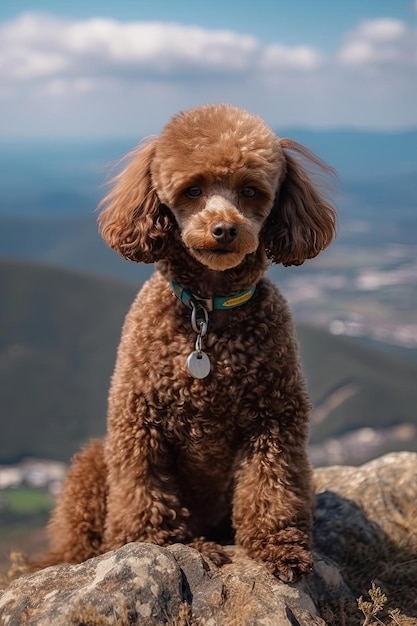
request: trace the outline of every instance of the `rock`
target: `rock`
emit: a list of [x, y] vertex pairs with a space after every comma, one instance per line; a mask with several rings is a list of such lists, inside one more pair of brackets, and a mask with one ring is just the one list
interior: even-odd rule
[[[324, 588], [317, 584], [317, 577], [312, 578], [313, 588], [312, 595], [324, 613], [323, 607], [339, 614], [331, 624], [345, 623], [349, 626], [361, 623], [417, 626], [417, 596], [415, 592], [415, 583], [417, 576], [417, 453], [397, 452], [388, 454], [359, 467], [337, 466], [315, 470], [316, 500], [313, 535], [314, 552], [334, 566], [342, 579], [344, 590], [339, 585], [340, 595], [330, 592], [329, 584]], [[387, 597], [387, 611], [399, 610], [406, 617], [385, 622], [370, 619], [368, 615], [359, 616], [357, 599], [366, 594], [374, 582]], [[344, 598], [344, 608], [340, 608], [340, 597]]]
[[[415, 524], [417, 509], [417, 453], [393, 453], [360, 467], [334, 467], [315, 470], [317, 490], [314, 524], [315, 566], [311, 576], [296, 585], [285, 585], [273, 577], [260, 565], [250, 560], [239, 547], [227, 547], [232, 562], [218, 570], [193, 549], [179, 544], [164, 548], [149, 544], [130, 544], [79, 565], [61, 565], [15, 579], [0, 595], [0, 626], [103, 626], [152, 625], [192, 626], [318, 626], [362, 623], [363, 619], [355, 600], [371, 587], [372, 579], [389, 592], [393, 575], [398, 578], [395, 558], [401, 566], [401, 585], [408, 584], [410, 598], [417, 574], [417, 565], [407, 567], [406, 563], [416, 563], [417, 543]], [[405, 595], [395, 597], [401, 610], [407, 610], [407, 620], [417, 615], [417, 600], [407, 603]]]
[[339, 500], [355, 502], [362, 510], [364, 515], [378, 525], [379, 529], [397, 543], [415, 529], [417, 510], [417, 454], [412, 452], [398, 452], [388, 454], [359, 467], [339, 466], [316, 469], [315, 474], [316, 491], [319, 495], [332, 493], [339, 495]]
[[[155, 625], [166, 624], [215, 626], [236, 620], [236, 624], [261, 624], [265, 626], [303, 624], [325, 624], [321, 620], [310, 617], [317, 614], [314, 604], [308, 594], [300, 588], [281, 584], [262, 567], [241, 554], [236, 556], [236, 562], [218, 570], [208, 564], [197, 551], [181, 544], [163, 548], [150, 544], [137, 544], [133, 543], [79, 565], [59, 565], [18, 579], [9, 585], [0, 600], [0, 625], [11, 626], [48, 626], [89, 625], [126, 624]], [[297, 622], [297, 616], [308, 615], [309, 621]]]
[[281, 582], [267, 572], [263, 566], [257, 564], [246, 556], [241, 549], [235, 548], [231, 553], [233, 562], [222, 567], [219, 574], [224, 586], [224, 595], [227, 600], [223, 608], [222, 620], [213, 624], [235, 624], [241, 626], [247, 625], [278, 626], [325, 626], [325, 622], [319, 617], [315, 604], [308, 590], [303, 583], [288, 585]]
[[84, 623], [81, 615], [96, 613], [110, 620], [123, 619], [149, 620], [154, 619], [156, 623], [163, 623], [167, 616], [178, 614], [183, 600], [181, 574], [178, 565], [169, 552], [154, 546], [142, 544], [126, 545], [119, 550], [111, 552], [80, 565], [59, 565], [18, 579], [7, 588], [1, 600], [1, 613], [4, 624], [14, 626], [26, 624], [44, 626]]

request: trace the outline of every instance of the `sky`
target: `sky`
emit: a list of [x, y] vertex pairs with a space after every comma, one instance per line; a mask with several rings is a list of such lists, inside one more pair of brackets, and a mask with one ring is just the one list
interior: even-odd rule
[[0, 139], [141, 137], [158, 131], [175, 112], [208, 102], [228, 102], [260, 114], [273, 128], [363, 128], [389, 131], [417, 127], [417, 0], [238, 0], [149, 0], [85, 0], [57, 1], [2, 0], [0, 4]]

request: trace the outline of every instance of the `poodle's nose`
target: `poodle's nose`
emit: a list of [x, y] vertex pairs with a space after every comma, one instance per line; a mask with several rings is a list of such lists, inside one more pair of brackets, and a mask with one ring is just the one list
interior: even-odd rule
[[212, 235], [216, 242], [221, 243], [229, 244], [235, 239], [238, 233], [238, 228], [236, 224], [229, 222], [222, 221], [214, 225], [211, 230]]

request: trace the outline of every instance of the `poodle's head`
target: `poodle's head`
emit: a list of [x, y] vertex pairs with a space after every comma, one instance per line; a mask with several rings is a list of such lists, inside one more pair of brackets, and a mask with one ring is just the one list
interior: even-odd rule
[[115, 185], [102, 203], [103, 207], [99, 219], [102, 235], [109, 245], [127, 258], [137, 261], [154, 262], [169, 255], [171, 238], [180, 237], [189, 254], [202, 264], [213, 270], [226, 270], [238, 266], [261, 246], [273, 263], [299, 264], [315, 256], [329, 244], [335, 233], [335, 211], [317, 190], [304, 167], [289, 151], [295, 152], [325, 170], [329, 169], [306, 149], [291, 140], [278, 138], [262, 119], [243, 110], [227, 105], [205, 105], [174, 116], [157, 137], [150, 139], [133, 153], [127, 166], [115, 180]]

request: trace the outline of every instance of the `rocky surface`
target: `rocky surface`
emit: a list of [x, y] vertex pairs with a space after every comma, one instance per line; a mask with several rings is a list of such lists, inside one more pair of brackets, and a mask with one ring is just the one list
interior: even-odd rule
[[[391, 579], [401, 577], [402, 588], [416, 580], [417, 568], [408, 571], [406, 564], [417, 560], [416, 520], [417, 516], [417, 453], [393, 453], [358, 468], [338, 467], [319, 469], [315, 472], [317, 491], [314, 531], [315, 561], [313, 574], [299, 584], [285, 585], [273, 577], [236, 547], [228, 547], [233, 562], [218, 570], [193, 549], [179, 544], [164, 548], [148, 544], [130, 544], [80, 565], [61, 565], [18, 578], [0, 592], [0, 626], [126, 626], [130, 625], [205, 626], [314, 626], [361, 624], [364, 617], [357, 608], [356, 599], [370, 587], [373, 579], [385, 591], [390, 590]], [[417, 624], [417, 607], [403, 595], [396, 598], [408, 621], [396, 623]], [[410, 597], [416, 594], [410, 586]]]

